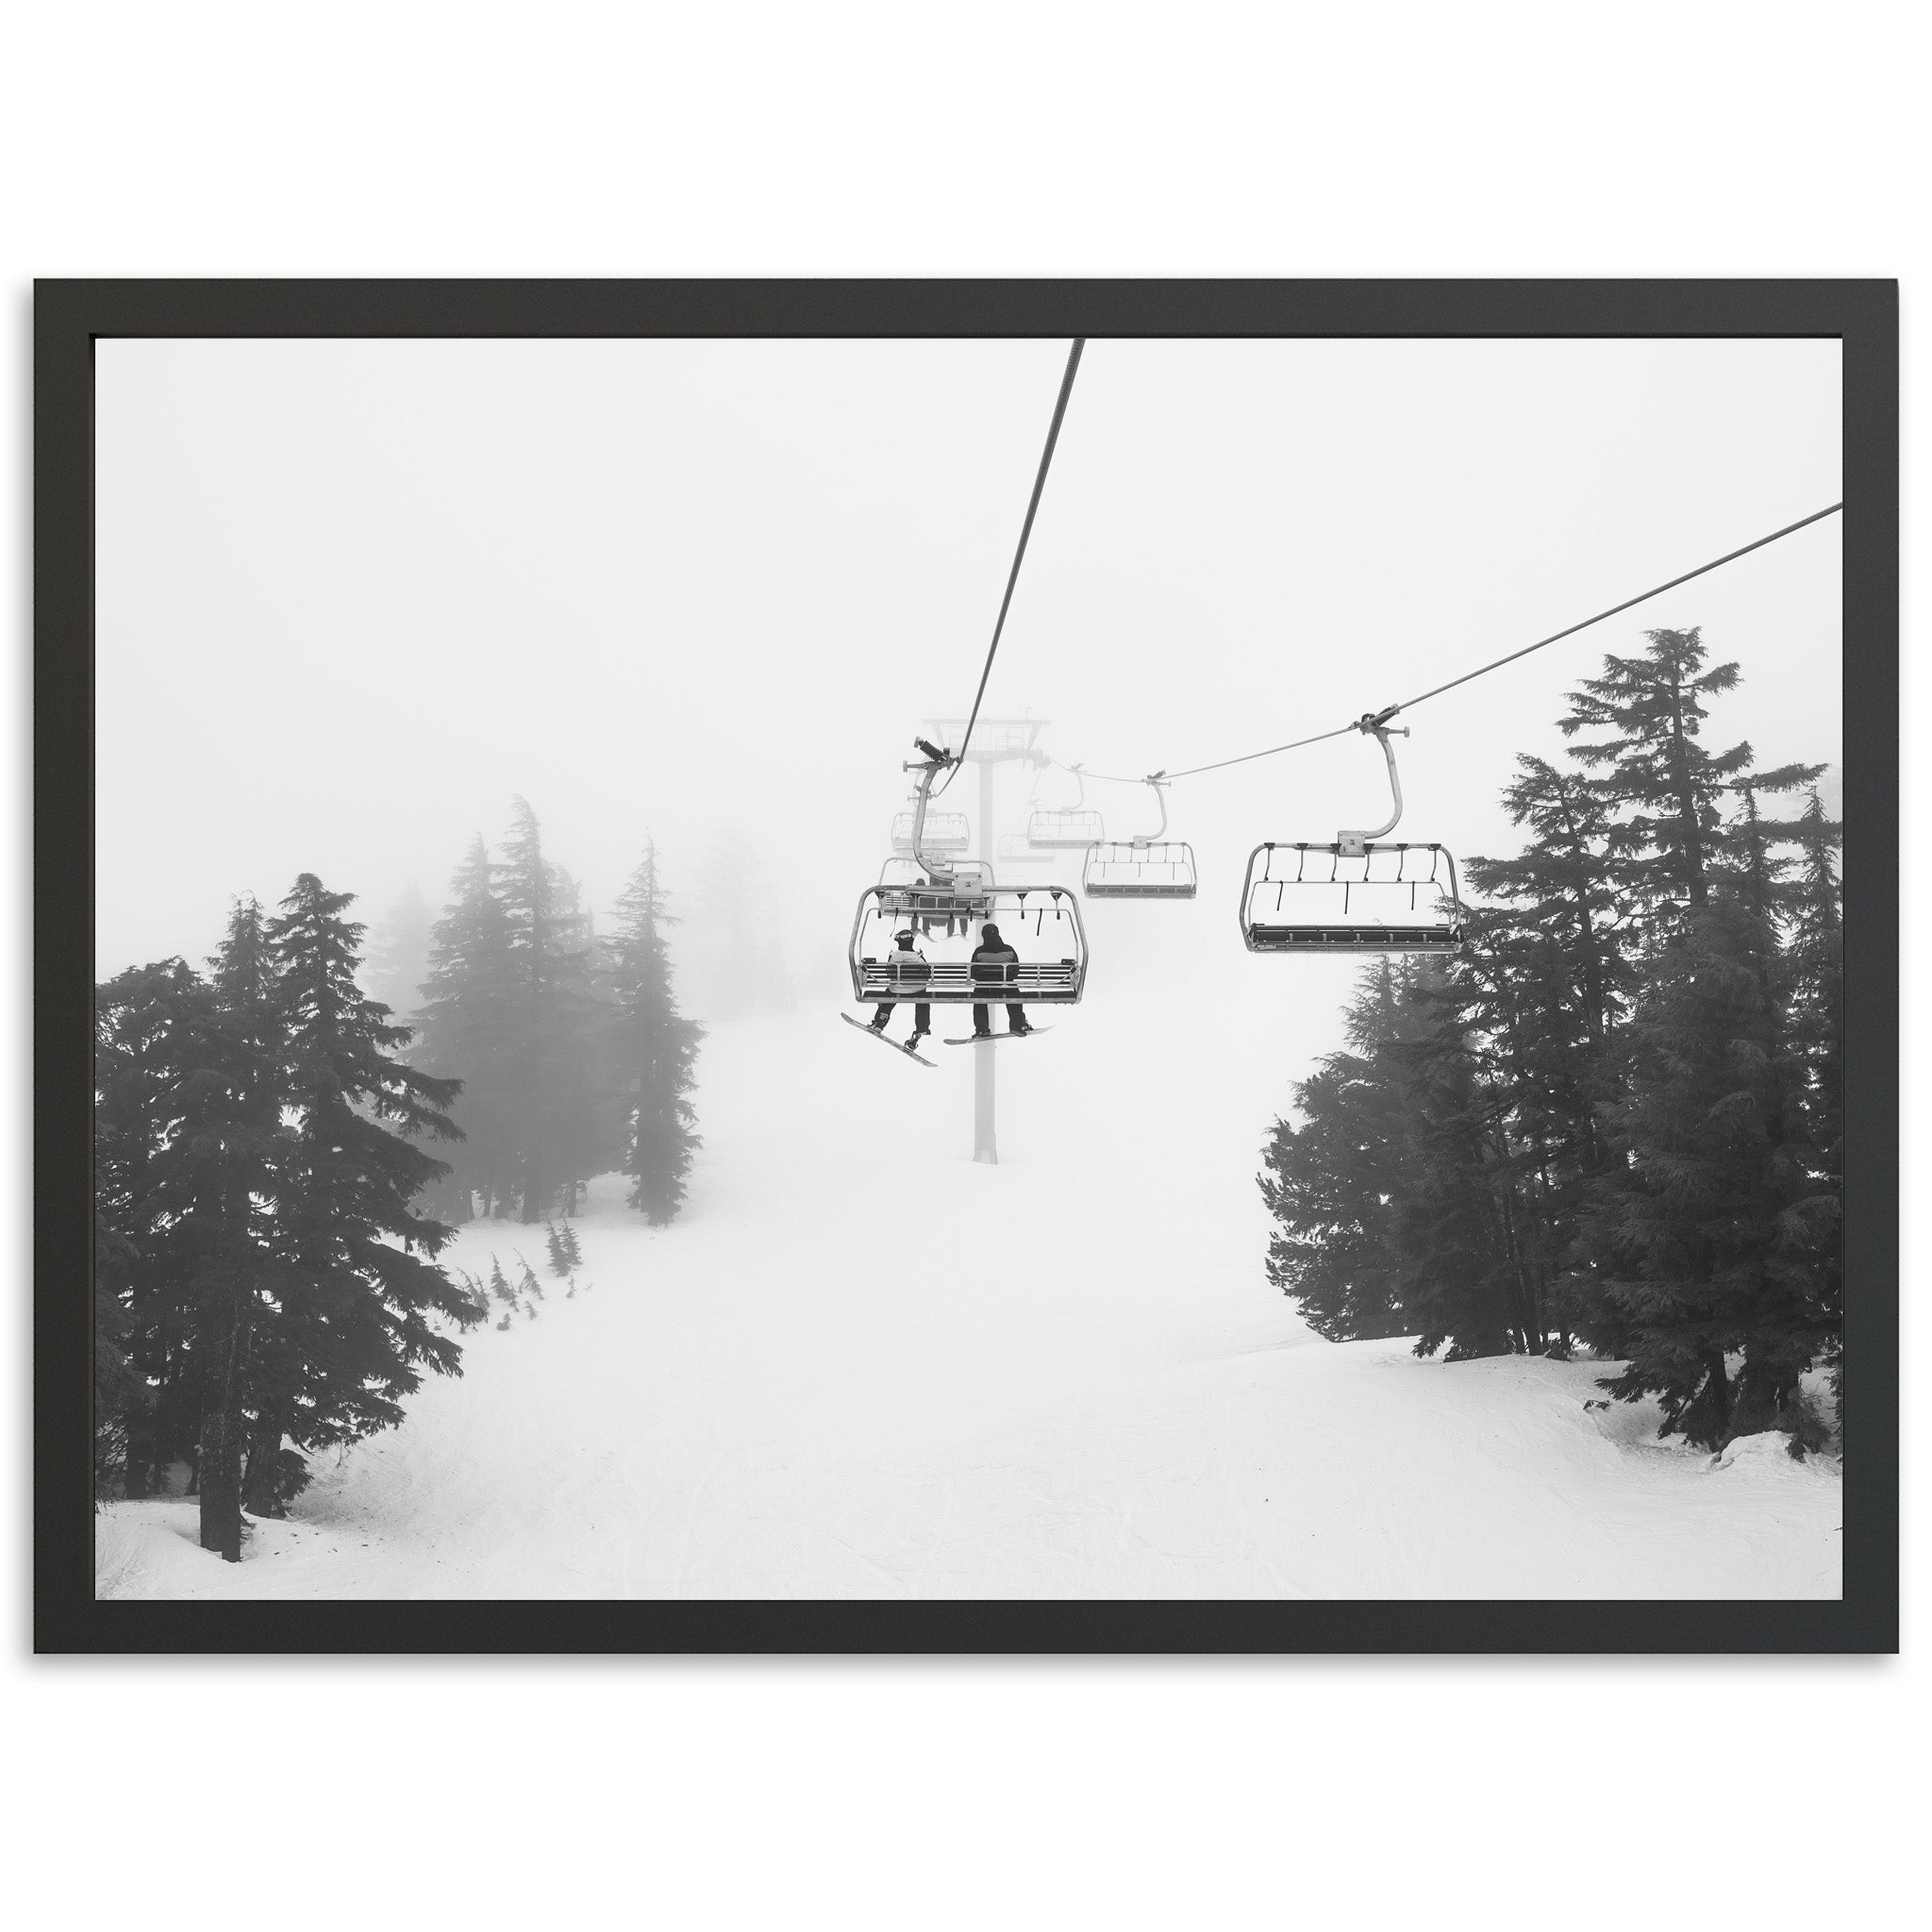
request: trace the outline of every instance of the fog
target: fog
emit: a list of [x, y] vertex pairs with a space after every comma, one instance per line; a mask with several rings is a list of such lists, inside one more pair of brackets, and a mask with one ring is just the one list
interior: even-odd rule
[[[97, 969], [213, 949], [234, 893], [278, 899], [299, 871], [316, 872], [373, 922], [412, 883], [436, 908], [471, 837], [499, 838], [519, 792], [601, 912], [654, 835], [674, 900], [692, 910], [716, 843], [741, 832], [754, 858], [720, 880], [798, 991], [836, 997], [857, 895], [879, 874], [916, 730], [970, 708], [1067, 352], [1065, 341], [114, 341], [99, 345]], [[1182, 768], [1324, 730], [1422, 691], [1826, 505], [1840, 492], [1839, 349], [1834, 341], [1091, 341], [1083, 359], [984, 713], [1046, 721], [1042, 748], [1108, 774]], [[1651, 627], [1701, 625], [1714, 660], [1738, 659], [1744, 685], [1715, 707], [1709, 741], [1751, 741], [1762, 763], [1840, 758], [1840, 540], [1835, 518], [1405, 715], [1403, 838], [1442, 840], [1460, 857], [1512, 847], [1498, 798], [1518, 752], [1557, 753], [1565, 692]], [[1387, 786], [1374, 744], [1354, 736], [1174, 786], [1170, 831], [1196, 847], [1202, 895], [1191, 907], [1093, 908], [1094, 980], [1157, 996], [1165, 973], [1240, 955], [1235, 905], [1249, 847], [1381, 823]], [[1074, 803], [1070, 777], [1003, 767], [977, 852], [1040, 805]], [[1153, 828], [1147, 792], [1090, 787], [1114, 834]], [[944, 802], [978, 817], [979, 775], [966, 773]]]

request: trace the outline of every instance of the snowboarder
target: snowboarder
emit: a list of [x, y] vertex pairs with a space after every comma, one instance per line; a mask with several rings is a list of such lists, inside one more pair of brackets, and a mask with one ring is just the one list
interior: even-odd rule
[[[1008, 965], [1017, 968], [1018, 954], [1003, 941], [996, 924], [988, 923], [982, 927], [980, 943], [972, 956], [974, 982], [980, 984], [982, 965]], [[1026, 1020], [1022, 1003], [1010, 1002], [1007, 1005], [1010, 1033], [1024, 1035], [1034, 1030]], [[990, 1006], [975, 1003], [974, 1009], [974, 1038], [991, 1038]], [[1005, 977], [989, 974], [988, 978]]]
[[[924, 958], [915, 948], [914, 934], [908, 929], [895, 934], [896, 952], [888, 962], [889, 974], [896, 985], [924, 985], [930, 970]], [[923, 1001], [915, 1004], [915, 1024], [908, 1043], [914, 1052], [930, 1029], [930, 1004]], [[883, 1034], [896, 1003], [885, 1002], [876, 1006], [871, 1028]]]

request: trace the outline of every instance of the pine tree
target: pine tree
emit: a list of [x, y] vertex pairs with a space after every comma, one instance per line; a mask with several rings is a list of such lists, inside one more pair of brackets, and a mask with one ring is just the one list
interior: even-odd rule
[[492, 1252], [490, 1283], [490, 1290], [499, 1301], [514, 1306], [515, 1294], [502, 1270], [497, 1257]]
[[569, 1264], [558, 1230], [554, 1222], [545, 1222], [547, 1265], [554, 1275], [561, 1278], [569, 1273]]
[[313, 874], [304, 874], [267, 929], [286, 1063], [285, 1102], [294, 1124], [275, 1228], [278, 1257], [288, 1283], [275, 1324], [287, 1347], [278, 1381], [265, 1392], [286, 1432], [308, 1445], [355, 1440], [401, 1419], [400, 1398], [420, 1385], [420, 1368], [459, 1374], [459, 1350], [431, 1324], [435, 1315], [457, 1321], [466, 1304], [433, 1260], [453, 1230], [414, 1211], [411, 1203], [446, 1167], [415, 1143], [419, 1136], [453, 1140], [458, 1131], [444, 1112], [459, 1084], [421, 1074], [396, 1058], [412, 1036], [355, 984], [361, 928], [342, 916], [354, 896], [328, 891]]
[[[624, 1168], [633, 1180], [628, 1201], [653, 1226], [668, 1225], [683, 1204], [691, 1159], [701, 1143], [690, 1093], [703, 1028], [680, 1015], [673, 985], [665, 931], [676, 922], [669, 912], [654, 843], [647, 839], [644, 855], [618, 906], [620, 920], [612, 981], [616, 1000], [610, 1057], [627, 1101], [629, 1130]], [[565, 1256], [574, 1266], [579, 1260], [573, 1233]]]
[[94, 1384], [93, 1427], [96, 1497], [110, 1497], [126, 1464], [130, 1419], [138, 1412], [145, 1392], [127, 1352], [134, 1324], [130, 1310], [139, 1255], [132, 1242], [111, 1226], [97, 1208], [94, 1221], [94, 1284], [93, 1288]]
[[258, 1329], [272, 1329], [275, 1294], [284, 1285], [274, 1259], [274, 1237], [284, 1201], [283, 1179], [291, 1141], [283, 1126], [284, 1075], [275, 998], [275, 980], [259, 904], [249, 896], [235, 903], [221, 949], [212, 959], [209, 1013], [188, 1117], [164, 1159], [179, 1157], [192, 1207], [183, 1208], [176, 1234], [191, 1244], [202, 1372], [200, 1452], [197, 1464], [202, 1546], [240, 1560], [244, 1447], [254, 1433], [248, 1412], [258, 1372], [255, 1360]]
[[179, 1160], [171, 1174], [163, 1157], [179, 1131], [187, 1096], [183, 1090], [200, 1052], [196, 1040], [210, 1023], [210, 991], [179, 958], [127, 970], [96, 989], [94, 1146], [96, 1213], [106, 1240], [97, 1253], [96, 1291], [115, 1301], [120, 1348], [134, 1384], [120, 1420], [124, 1494], [133, 1499], [149, 1495], [167, 1463], [197, 1456], [201, 1423], [196, 1307], [189, 1264], [174, 1233], [181, 1211]]
[[510, 929], [514, 989], [510, 1061], [515, 1090], [512, 1136], [519, 1166], [520, 1219], [533, 1224], [542, 1219], [561, 1191], [574, 1196], [576, 1187], [614, 1156], [614, 1124], [609, 1102], [599, 1076], [604, 1017], [590, 984], [591, 932], [573, 881], [543, 856], [539, 824], [526, 800], [513, 799], [513, 824], [503, 849], [501, 894]]
[[518, 1095], [514, 1043], [520, 1017], [510, 924], [495, 887], [495, 870], [478, 835], [451, 883], [452, 904], [433, 929], [427, 975], [422, 986], [420, 1062], [427, 1072], [463, 1083], [450, 1112], [465, 1138], [452, 1152], [449, 1183], [430, 1195], [438, 1211], [459, 1223], [471, 1219], [475, 1196], [481, 1196], [484, 1213], [502, 1212], [518, 1198], [520, 1169], [514, 1142]]
[[563, 1258], [569, 1270], [574, 1271], [583, 1263], [575, 1227], [566, 1221], [560, 1231], [560, 1245]]
[[1735, 689], [1740, 673], [1735, 662], [1702, 670], [1707, 655], [1698, 629], [1648, 631], [1649, 653], [1634, 659], [1607, 655], [1603, 677], [1585, 681], [1559, 726], [1567, 738], [1582, 732], [1605, 733], [1575, 745], [1574, 757], [1602, 774], [1602, 795], [1620, 812], [1609, 841], [1619, 889], [1638, 907], [1647, 909], [1708, 904], [1711, 875], [1722, 843], [1722, 800], [1728, 787], [1754, 760], [1748, 743], [1713, 755], [1699, 741], [1707, 698]]
[[522, 1273], [517, 1287], [519, 1291], [526, 1295], [533, 1303], [544, 1299], [544, 1292], [537, 1274], [522, 1256], [516, 1256]]
[[1523, 1108], [1512, 1079], [1515, 1058], [1524, 1051], [1522, 1002], [1514, 998], [1509, 955], [1496, 952], [1490, 918], [1473, 914], [1467, 949], [1453, 970], [1418, 964], [1409, 996], [1419, 1024], [1406, 1038], [1391, 1041], [1379, 1060], [1409, 1120], [1409, 1162], [1396, 1199], [1395, 1238], [1403, 1274], [1403, 1298], [1423, 1356], [1444, 1350], [1452, 1360], [1513, 1352], [1542, 1353], [1549, 1345], [1547, 1298], [1552, 1255], [1546, 1150], [1531, 1137], [1543, 1114]]
[[1818, 1311], [1828, 1331], [1823, 1355], [1830, 1368], [1834, 1393], [1841, 1404], [1842, 1226], [1845, 1048], [1841, 891], [1836, 861], [1842, 827], [1828, 818], [1814, 786], [1794, 831], [1802, 858], [1790, 906], [1791, 938], [1786, 962], [1790, 981], [1790, 1042], [1802, 1069], [1801, 1110], [1809, 1182], [1803, 1235], [1818, 1251]]
[[1367, 974], [1346, 1010], [1348, 1051], [1328, 1057], [1293, 1092], [1302, 1125], [1278, 1118], [1263, 1149], [1264, 1173], [1258, 1178], [1265, 1203], [1279, 1224], [1271, 1236], [1266, 1274], [1318, 1333], [1332, 1341], [1410, 1333], [1397, 1201], [1411, 1163], [1413, 1116], [1407, 1108], [1387, 1049], [1419, 1028], [1409, 999], [1415, 966], [1381, 960]]
[[1754, 1386], [1747, 1408], [1767, 1417], [1788, 1406], [1801, 1372], [1825, 1341], [1826, 1327], [1809, 1309], [1816, 1290], [1814, 1258], [1793, 1250], [1791, 1217], [1808, 1192], [1801, 1145], [1793, 1139], [1802, 1091], [1802, 1071], [1788, 1048], [1773, 991], [1775, 937], [1739, 894], [1726, 891], [1687, 917], [1628, 1024], [1628, 1090], [1607, 1115], [1616, 1158], [1594, 1184], [1583, 1229], [1583, 1328], [1601, 1353], [1625, 1359], [1626, 1368], [1602, 1385], [1622, 1400], [1656, 1393], [1664, 1406], [1663, 1430], [1715, 1448], [1736, 1434], [1739, 1398], [1727, 1357], [1744, 1350]]

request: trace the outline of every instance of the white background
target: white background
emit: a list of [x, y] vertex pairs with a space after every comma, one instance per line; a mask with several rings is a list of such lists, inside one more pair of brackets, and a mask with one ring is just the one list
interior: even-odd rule
[[[31, 275], [508, 274], [1897, 275], [1906, 282], [1907, 529], [1911, 530], [1917, 301], [1927, 265], [1920, 58], [1906, 8], [1675, 4], [1565, 15], [1541, 7], [819, 8], [360, 6], [280, 15], [239, 5], [43, 10], [9, 30], [0, 157], [13, 370], [5, 431], [25, 451]], [[1150, 1924], [1621, 1925], [1641, 1915], [1897, 1923], [1919, 1886], [1926, 1710], [1923, 1662], [1350, 1662], [93, 1664], [25, 1661], [25, 1307], [7, 1325], [8, 1546], [18, 1564], [6, 1684], [11, 1899], [26, 1924], [885, 1925]], [[8, 1120], [23, 1283], [28, 1080], [23, 944], [8, 950]], [[20, 656], [8, 695], [25, 712], [25, 457], [5, 471]], [[25, 756], [7, 858], [25, 926]], [[1907, 1428], [1907, 1514], [1919, 1494], [1920, 1436]], [[1907, 1251], [1906, 1352], [1918, 1341]]]

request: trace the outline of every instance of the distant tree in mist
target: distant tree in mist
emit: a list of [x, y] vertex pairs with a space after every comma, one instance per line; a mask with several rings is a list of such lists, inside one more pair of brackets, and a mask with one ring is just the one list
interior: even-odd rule
[[470, 1221], [478, 1195], [485, 1214], [501, 1213], [520, 1197], [521, 1171], [516, 1150], [515, 1035], [519, 1022], [518, 991], [509, 919], [494, 887], [495, 869], [478, 834], [451, 882], [451, 904], [433, 927], [427, 972], [420, 990], [421, 1063], [427, 1072], [461, 1080], [461, 1091], [450, 1111], [465, 1139], [450, 1152], [451, 1175], [427, 1199], [434, 1211], [455, 1223]]
[[362, 975], [371, 996], [390, 1007], [399, 1022], [411, 1023], [422, 998], [422, 987], [429, 973], [434, 916], [419, 888], [411, 881], [372, 930]]
[[476, 839], [452, 883], [452, 903], [435, 926], [422, 1015], [425, 1066], [464, 1084], [454, 1116], [467, 1138], [452, 1158], [452, 1175], [429, 1204], [453, 1221], [468, 1220], [480, 1195], [482, 1213], [539, 1224], [556, 1212], [574, 1213], [589, 1178], [622, 1164], [625, 1104], [612, 1071], [609, 1048], [614, 999], [607, 973], [610, 943], [599, 940], [576, 879], [546, 853], [535, 811], [520, 797], [498, 859]]
[[731, 1020], [756, 1013], [792, 1011], [795, 1008], [795, 989], [787, 965], [786, 934], [781, 921], [774, 919], [771, 870], [761, 850], [737, 826], [724, 826], [711, 833], [699, 865], [686, 942], [678, 949], [689, 960], [698, 1009], [711, 1019]]
[[606, 1011], [592, 982], [592, 931], [575, 881], [543, 855], [540, 824], [526, 800], [515, 798], [511, 830], [504, 841], [498, 889], [509, 927], [512, 991], [510, 1043], [512, 1140], [521, 1164], [521, 1221], [541, 1222], [560, 1198], [573, 1209], [583, 1182], [616, 1163], [618, 1150], [614, 1109], [603, 1062]]
[[[691, 1093], [702, 1027], [679, 1014], [665, 933], [676, 922], [668, 909], [654, 842], [650, 841], [618, 906], [620, 921], [611, 976], [616, 999], [611, 1033], [613, 1068], [625, 1099], [628, 1136], [624, 1167], [633, 1181], [628, 1202], [654, 1225], [668, 1224], [683, 1202], [688, 1172], [700, 1141]], [[580, 1259], [573, 1234], [563, 1255], [572, 1266]]]

